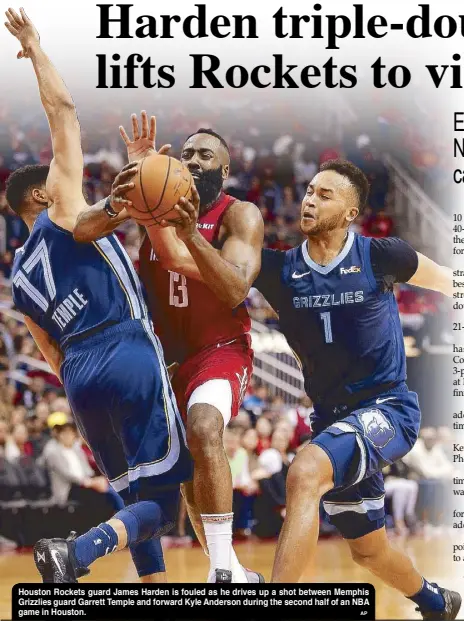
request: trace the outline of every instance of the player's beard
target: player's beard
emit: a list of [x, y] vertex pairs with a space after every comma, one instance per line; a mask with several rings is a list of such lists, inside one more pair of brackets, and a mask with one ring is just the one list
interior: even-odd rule
[[200, 207], [209, 207], [217, 198], [222, 189], [223, 184], [222, 167], [220, 166], [216, 169], [202, 171], [199, 179], [195, 179], [195, 185], [200, 197]]
[[332, 216], [321, 221], [316, 222], [316, 224], [307, 231], [302, 230], [303, 234], [309, 237], [316, 237], [325, 234], [343, 227], [345, 219], [343, 214], [336, 214]]

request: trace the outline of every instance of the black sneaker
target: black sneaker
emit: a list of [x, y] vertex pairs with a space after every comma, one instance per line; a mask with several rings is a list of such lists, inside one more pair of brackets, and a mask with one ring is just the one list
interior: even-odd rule
[[215, 569], [215, 583], [232, 583], [232, 571], [219, 569]]
[[462, 599], [459, 593], [442, 588], [435, 584], [432, 586], [437, 586], [445, 601], [445, 609], [440, 612], [434, 611], [424, 612], [417, 608], [416, 611], [421, 612], [423, 620], [432, 621], [453, 621], [457, 618], [461, 605]]
[[78, 566], [75, 556], [73, 543], [77, 536], [75, 532], [71, 532], [67, 539], [41, 539], [35, 545], [33, 550], [35, 563], [38, 570], [42, 577], [43, 583], [78, 583], [77, 579], [90, 573], [89, 569]]

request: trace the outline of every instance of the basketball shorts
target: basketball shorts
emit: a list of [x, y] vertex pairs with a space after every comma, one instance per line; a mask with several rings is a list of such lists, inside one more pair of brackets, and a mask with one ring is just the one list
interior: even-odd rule
[[417, 440], [421, 417], [416, 393], [409, 392], [405, 384], [361, 403], [340, 419], [338, 410], [338, 419], [327, 424], [328, 412], [315, 411], [313, 443], [322, 448], [331, 460], [334, 473], [334, 489], [322, 497], [323, 508], [330, 521], [346, 539], [356, 539], [385, 526], [385, 515], [384, 502], [385, 494], [382, 469], [405, 456], [411, 449]]
[[160, 344], [147, 320], [131, 320], [111, 327], [66, 348], [61, 371], [64, 387], [79, 429], [93, 453], [98, 466], [108, 479], [115, 491], [123, 497], [125, 503], [153, 499], [157, 491], [178, 488], [181, 482], [192, 477], [192, 462], [186, 446], [185, 432], [168, 377]]
[[[172, 379], [172, 385], [183, 420], [186, 421], [188, 406], [193, 393], [209, 382], [207, 389], [212, 388], [209, 395], [207, 390], [199, 396], [198, 402], [205, 403], [218, 407], [225, 419], [233, 418], [237, 415], [250, 381], [253, 365], [253, 352], [249, 345], [249, 340], [247, 336], [226, 343], [205, 348], [189, 358], [181, 364]], [[212, 380], [223, 380], [223, 383], [212, 382]], [[230, 410], [230, 414], [225, 415], [224, 409]], [[221, 394], [213, 394], [218, 390]], [[228, 420], [224, 420], [227, 425]]]

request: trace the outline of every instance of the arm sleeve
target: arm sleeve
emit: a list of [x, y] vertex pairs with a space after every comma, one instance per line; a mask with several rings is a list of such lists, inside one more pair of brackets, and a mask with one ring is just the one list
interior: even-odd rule
[[406, 242], [398, 238], [390, 237], [371, 240], [370, 252], [372, 268], [377, 281], [387, 281], [392, 284], [397, 283], [406, 283], [413, 277], [417, 270], [418, 266], [418, 256], [416, 251]]
[[261, 255], [261, 269], [259, 274], [253, 285], [261, 293], [276, 312], [279, 312], [280, 300], [280, 292], [281, 272], [284, 264], [285, 256], [285, 252], [267, 249], [263, 249]]

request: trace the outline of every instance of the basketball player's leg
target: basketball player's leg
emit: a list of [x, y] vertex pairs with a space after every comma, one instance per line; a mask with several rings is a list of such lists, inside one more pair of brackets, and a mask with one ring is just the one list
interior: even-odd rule
[[359, 538], [347, 540], [353, 560], [359, 565], [367, 569], [390, 586], [398, 590], [407, 597], [412, 597], [422, 589], [423, 578], [415, 568], [410, 558], [405, 554], [393, 547], [387, 536], [385, 526]]
[[[100, 468], [128, 506], [117, 513], [110, 521], [103, 523], [76, 539], [62, 540], [43, 540], [36, 545], [36, 563], [44, 578], [56, 553], [60, 556], [63, 572], [76, 578], [87, 573], [89, 565], [103, 555], [129, 546], [140, 577], [154, 576], [165, 571], [160, 544], [155, 542], [142, 546], [138, 544], [158, 538], [175, 524], [180, 493], [180, 482], [190, 477], [192, 466], [182, 439], [183, 430], [164, 364], [152, 341], [140, 325], [140, 330], [121, 336], [117, 343], [106, 343], [99, 348], [86, 349], [74, 359], [72, 373], [67, 365], [64, 372], [65, 387], [74, 412], [79, 412], [79, 426]], [[114, 393], [116, 389], [125, 391], [118, 408], [114, 406]], [[107, 362], [96, 373], [94, 356]], [[53, 581], [63, 581], [63, 573], [58, 574], [52, 566]], [[124, 367], [130, 368], [137, 378], [124, 376]], [[161, 462], [170, 458], [171, 453], [177, 457], [167, 467]], [[121, 379], [115, 388], [115, 375]], [[74, 381], [66, 381], [69, 373]], [[162, 486], [169, 491], [159, 491]], [[92, 369], [91, 375], [84, 369]]]
[[289, 469], [287, 478], [286, 491], [286, 516], [278, 541], [272, 575], [271, 582], [296, 583], [301, 579], [306, 567], [315, 555], [319, 532], [319, 510], [321, 497], [333, 486], [334, 475], [331, 461], [326, 453], [320, 447], [310, 444], [298, 452]]
[[194, 509], [193, 521], [199, 529], [198, 512], [200, 515], [210, 559], [210, 569], [209, 580], [213, 579], [213, 575], [216, 569], [231, 571], [233, 582], [247, 582], [246, 574], [236, 559], [232, 546], [232, 499], [233, 495], [232, 480], [229, 463], [223, 445], [223, 431], [231, 417], [232, 407], [232, 391], [229, 381], [222, 379], [208, 381], [196, 388], [189, 398], [187, 414], [187, 439], [194, 463], [193, 489]]
[[209, 557], [209, 554], [204, 529], [200, 511], [195, 503], [194, 496], [194, 489], [193, 480], [181, 484], [181, 492], [184, 499], [188, 515], [196, 536], [205, 554]]
[[[332, 521], [347, 541], [354, 561], [359, 565], [369, 571], [391, 587], [396, 589], [416, 604], [426, 618], [455, 619], [460, 607], [460, 596], [427, 581], [414, 566], [409, 556], [392, 545], [387, 536], [385, 525], [385, 516], [383, 504], [383, 496], [379, 497], [379, 490], [383, 485], [381, 473], [377, 473], [338, 495], [340, 505], [335, 503], [336, 493], [331, 494]], [[340, 513], [334, 514], [333, 507], [338, 507]], [[355, 505], [356, 512], [349, 509]]]
[[[238, 342], [227, 347], [211, 348], [199, 354], [182, 365], [173, 377], [173, 387], [182, 412], [186, 417], [188, 445], [194, 461], [193, 486], [185, 485], [184, 489], [190, 518], [204, 549], [207, 548], [210, 560], [209, 581], [213, 578], [216, 569], [232, 571], [232, 582], [256, 581], [259, 576], [242, 568], [232, 547], [232, 481], [229, 464], [223, 445], [223, 432], [231, 418], [237, 414], [251, 372], [252, 360], [249, 348]], [[206, 535], [202, 539], [202, 529]]]
[[[367, 407], [355, 411], [349, 416], [333, 425], [317, 436], [314, 441], [330, 455], [334, 468], [336, 488], [323, 497], [323, 506], [331, 521], [348, 542], [354, 561], [368, 569], [390, 586], [397, 589], [416, 604], [426, 618], [455, 619], [459, 610], [461, 599], [459, 595], [430, 583], [415, 569], [410, 559], [402, 552], [395, 549], [387, 539], [385, 528], [384, 487], [382, 468], [403, 457], [409, 451], [417, 436], [420, 416], [415, 395], [405, 392], [377, 400], [376, 407]], [[341, 437], [347, 444], [343, 451], [337, 443]]]

